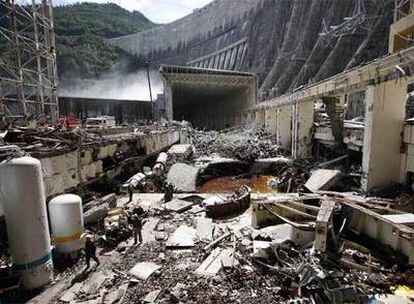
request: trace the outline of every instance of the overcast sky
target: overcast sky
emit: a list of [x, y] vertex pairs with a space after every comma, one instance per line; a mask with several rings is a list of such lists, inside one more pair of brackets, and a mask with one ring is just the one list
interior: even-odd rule
[[131, 11], [136, 10], [140, 11], [152, 21], [158, 23], [167, 23], [180, 18], [192, 12], [195, 8], [199, 8], [212, 1], [213, 0], [88, 0], [84, 1], [76, 0], [53, 0], [53, 5], [72, 4], [78, 2], [89, 2], [106, 3], [110, 2], [115, 3]]

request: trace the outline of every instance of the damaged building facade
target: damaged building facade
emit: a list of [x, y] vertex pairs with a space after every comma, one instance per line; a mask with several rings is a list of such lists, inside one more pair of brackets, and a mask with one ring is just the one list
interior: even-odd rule
[[[395, 23], [391, 26], [389, 51], [390, 55], [373, 61], [363, 66], [352, 69], [336, 75], [324, 81], [276, 98], [264, 101], [245, 113], [245, 117], [253, 116], [265, 130], [274, 135], [278, 143], [290, 151], [293, 157], [300, 158], [310, 156], [315, 151], [315, 146], [320, 145], [344, 151], [354, 151], [360, 153], [362, 169], [362, 189], [366, 191], [396, 183], [406, 183], [412, 187], [413, 160], [412, 155], [412, 122], [406, 112], [408, 95], [412, 90], [412, 50], [401, 46], [401, 36], [412, 32], [410, 21], [413, 15], [399, 12], [395, 14]], [[320, 117], [321, 108], [325, 115], [325, 119]]]

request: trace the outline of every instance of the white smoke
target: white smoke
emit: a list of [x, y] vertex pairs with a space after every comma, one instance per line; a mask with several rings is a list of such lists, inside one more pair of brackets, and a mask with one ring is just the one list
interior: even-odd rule
[[[111, 72], [103, 75], [96, 79], [83, 79], [79, 78], [70, 80], [66, 79], [62, 79], [59, 86], [59, 96], [64, 97], [94, 98], [132, 100], [150, 100], [149, 88], [147, 74], [146, 70], [141, 70], [135, 73], [127, 74], [116, 72]], [[157, 71], [150, 71], [151, 89], [153, 100], [156, 100], [157, 94], [162, 93], [163, 87], [161, 77]]]

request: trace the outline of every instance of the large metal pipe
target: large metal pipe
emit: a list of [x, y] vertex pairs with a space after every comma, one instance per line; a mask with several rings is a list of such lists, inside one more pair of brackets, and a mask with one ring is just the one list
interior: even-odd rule
[[161, 175], [163, 171], [164, 172], [168, 158], [168, 154], [164, 152], [160, 153], [153, 168], [153, 170], [154, 174], [159, 175]]
[[127, 182], [123, 184], [122, 188], [131, 188], [129, 187], [135, 188], [141, 183], [143, 182], [146, 177], [146, 175], [145, 174], [140, 172], [140, 173], [137, 174], [130, 178]]

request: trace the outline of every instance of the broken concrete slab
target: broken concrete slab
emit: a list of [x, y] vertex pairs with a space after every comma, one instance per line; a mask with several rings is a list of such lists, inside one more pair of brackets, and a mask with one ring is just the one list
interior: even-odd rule
[[254, 238], [260, 235], [262, 238], [269, 239], [273, 240], [274, 243], [282, 243], [288, 240], [292, 241], [302, 246], [306, 245], [310, 243], [315, 240], [315, 235], [314, 231], [306, 231], [300, 230], [288, 224], [279, 224], [281, 225], [269, 226], [261, 229], [254, 232], [252, 236]]
[[175, 230], [175, 231], [169, 238], [166, 243], [166, 247], [171, 248], [189, 248], [194, 246], [195, 244], [196, 234], [196, 230], [193, 228], [183, 224]]
[[237, 259], [233, 253], [232, 253], [228, 256], [224, 256], [222, 259], [222, 266], [225, 270], [226, 269], [232, 268], [239, 265], [240, 264], [238, 259]]
[[337, 170], [321, 169], [317, 169], [319, 170], [314, 171], [304, 186], [307, 189], [312, 192], [315, 192], [319, 190], [329, 190], [340, 178], [342, 174], [341, 171]]
[[199, 217], [195, 219], [197, 232], [197, 236], [200, 240], [204, 240], [211, 241], [213, 237], [213, 220], [209, 218], [207, 218]]
[[271, 242], [263, 241], [255, 241], [257, 240], [253, 241], [253, 256], [256, 258], [262, 258], [267, 259], [271, 250]]
[[197, 274], [205, 276], [213, 276], [217, 274], [220, 270], [222, 266], [220, 254], [221, 254], [222, 250], [221, 248], [215, 248], [210, 254], [195, 271]]
[[84, 220], [85, 225], [86, 224], [98, 222], [100, 220], [104, 219], [107, 215], [110, 209], [109, 205], [107, 203], [97, 206], [96, 206], [83, 213]]
[[[134, 193], [133, 196], [132, 200], [132, 204], [137, 205], [141, 207], [145, 210], [147, 210], [153, 208], [161, 210], [163, 210], [162, 202], [164, 197], [164, 193]], [[118, 199], [117, 206], [122, 207], [124, 207], [131, 204], [131, 202], [129, 202], [129, 196], [127, 195]]]
[[60, 301], [68, 303], [73, 301], [74, 299], [75, 301], [76, 295], [76, 294], [70, 291], [66, 291], [63, 295], [59, 300]]
[[185, 290], [186, 286], [185, 284], [181, 283], [177, 283], [173, 288], [171, 292], [171, 293], [175, 298], [175, 300], [181, 303], [179, 300], [182, 295], [184, 290]]
[[82, 286], [82, 284], [80, 283], [75, 283], [74, 285], [67, 290], [59, 300], [63, 302], [67, 302], [68, 303], [73, 301], [74, 300], [75, 300], [77, 293], [81, 290]]
[[315, 242], [314, 247], [316, 251], [325, 252], [327, 248], [327, 244], [329, 231], [332, 221], [332, 217], [335, 205], [335, 201], [324, 200], [321, 205], [320, 209], [317, 216], [315, 228]]
[[[223, 266], [223, 259], [229, 259], [227, 258], [233, 259], [233, 251], [229, 249], [215, 248], [211, 253], [202, 263], [195, 271], [196, 274], [204, 276], [214, 276], [219, 273]], [[224, 262], [227, 266], [229, 260], [228, 260]]]
[[103, 304], [108, 304], [121, 303], [121, 300], [122, 298], [125, 294], [128, 287], [129, 283], [125, 283], [120, 286], [114, 291], [110, 292], [105, 296], [103, 300]]
[[199, 168], [182, 163], [177, 163], [172, 166], [169, 171], [167, 175], [167, 183], [171, 184], [178, 192], [196, 192], [196, 182], [198, 174], [200, 168]]
[[235, 267], [239, 263], [237, 259], [232, 257], [224, 257], [222, 260], [222, 267], [225, 269], [227, 269]]
[[412, 304], [412, 299], [403, 296], [391, 294], [379, 295], [380, 294], [371, 297], [371, 303], [386, 304]]
[[135, 265], [129, 272], [132, 276], [140, 280], [146, 280], [156, 271], [162, 267], [152, 262], [140, 262]]
[[88, 203], [83, 205], [83, 211], [85, 212], [91, 209], [92, 208], [93, 208], [100, 205], [101, 203], [97, 200], [93, 200], [89, 202]]
[[110, 208], [115, 208], [116, 206], [117, 201], [117, 197], [115, 193], [112, 193], [105, 196], [100, 199], [100, 202], [104, 204], [106, 203], [108, 204]]
[[161, 219], [157, 218], [151, 218], [153, 217], [146, 219], [144, 224], [142, 228], [142, 231], [143, 243], [147, 243], [151, 242], [156, 241], [156, 228]]
[[198, 214], [205, 211], [206, 210], [202, 207], [198, 205], [194, 205], [196, 206], [192, 206], [191, 209], [188, 210], [188, 213], [194, 214]]
[[403, 214], [393, 214], [383, 215], [383, 217], [397, 224], [406, 224], [413, 225], [414, 223], [414, 214], [410, 213], [407, 213]]
[[155, 302], [161, 291], [161, 289], [159, 289], [148, 293], [143, 300], [144, 303], [155, 303]]
[[176, 144], [171, 147], [166, 153], [170, 156], [170, 160], [173, 162], [183, 161], [188, 159], [189, 157], [193, 155], [194, 151], [194, 147], [192, 145], [188, 144]]
[[98, 273], [94, 273], [86, 282], [83, 286], [83, 291], [87, 294], [91, 294], [89, 295], [96, 294], [99, 290], [100, 288], [103, 284], [107, 278], [103, 273], [99, 272]]
[[191, 202], [178, 199], [173, 199], [173, 200], [165, 204], [165, 209], [169, 210], [174, 212], [181, 213], [188, 210], [192, 207], [194, 203]]

